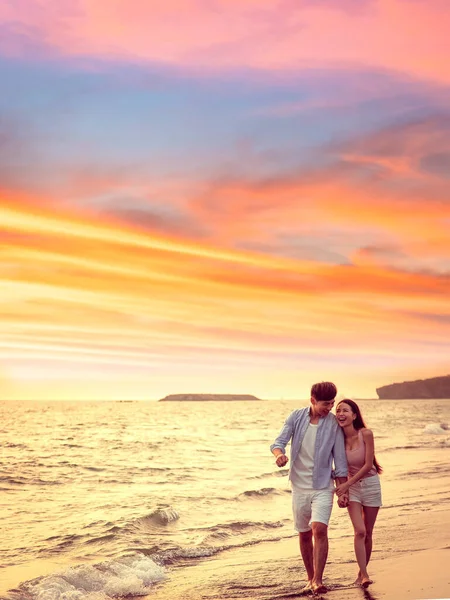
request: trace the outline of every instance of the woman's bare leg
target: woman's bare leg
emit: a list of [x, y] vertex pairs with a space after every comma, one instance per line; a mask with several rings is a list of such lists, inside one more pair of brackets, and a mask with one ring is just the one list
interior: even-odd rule
[[373, 507], [363, 506], [363, 513], [364, 521], [366, 532], [365, 544], [366, 556], [366, 564], [369, 563], [372, 551], [372, 539], [373, 529], [378, 515], [379, 507]]
[[360, 503], [353, 501], [349, 503], [348, 510], [354, 529], [354, 545], [355, 553], [359, 568], [359, 574], [356, 583], [363, 585], [364, 582], [369, 581], [369, 577], [367, 571], [366, 548], [365, 549], [366, 530], [363, 515], [362, 507]]

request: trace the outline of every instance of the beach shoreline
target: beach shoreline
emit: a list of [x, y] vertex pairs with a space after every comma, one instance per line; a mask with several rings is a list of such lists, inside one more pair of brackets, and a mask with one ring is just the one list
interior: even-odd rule
[[[265, 543], [257, 547], [240, 548], [227, 551], [227, 555], [196, 564], [186, 569], [175, 569], [167, 582], [157, 585], [145, 600], [214, 600], [218, 599], [227, 600], [240, 598], [264, 600], [286, 600], [306, 596], [301, 591], [304, 584], [303, 569], [297, 549], [297, 541], [296, 537], [274, 543]], [[450, 557], [450, 546], [442, 545], [434, 549], [403, 551], [396, 556], [374, 559], [370, 565], [370, 573], [374, 582], [367, 590], [353, 584], [357, 568], [356, 563], [343, 563], [338, 577], [332, 575], [333, 569], [327, 567], [324, 579], [329, 593], [314, 597], [344, 600], [439, 600], [450, 599], [450, 573], [441, 566], [447, 564]], [[247, 582], [246, 587], [235, 583], [243, 580]]]
[[[374, 582], [366, 591], [353, 584], [356, 564], [343, 563], [340, 576], [336, 578], [331, 573], [334, 569], [327, 567], [324, 579], [329, 591], [318, 596], [306, 595], [301, 591], [304, 583], [304, 574], [297, 548], [297, 541], [295, 537], [277, 542], [269, 542], [256, 546], [228, 550], [222, 556], [200, 561], [188, 567], [171, 569], [167, 580], [155, 585], [146, 596], [126, 596], [123, 600], [207, 600], [252, 599], [257, 600], [288, 600], [305, 597], [334, 600], [448, 600], [450, 596], [450, 573], [443, 566], [448, 565], [450, 554], [450, 546], [443, 545], [434, 549], [403, 551], [396, 556], [374, 559], [370, 565], [370, 573]], [[15, 598], [14, 591], [4, 594], [0, 593], [0, 600]], [[243, 580], [247, 582], [246, 586], [241, 585]]]

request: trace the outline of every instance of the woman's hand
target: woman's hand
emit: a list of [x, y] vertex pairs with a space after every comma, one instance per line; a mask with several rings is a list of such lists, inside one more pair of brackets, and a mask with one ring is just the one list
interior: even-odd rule
[[349, 504], [349, 499], [347, 494], [344, 494], [338, 498], [338, 506], [341, 508], [346, 508]]
[[344, 484], [340, 484], [337, 486], [335, 491], [338, 497], [340, 497], [347, 494], [349, 487], [350, 486], [346, 483], [342, 483]]

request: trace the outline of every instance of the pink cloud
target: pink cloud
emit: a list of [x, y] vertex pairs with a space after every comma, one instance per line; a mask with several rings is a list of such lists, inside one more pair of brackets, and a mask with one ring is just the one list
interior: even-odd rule
[[271, 0], [250, 0], [243, 2], [218, 0], [212, 5], [199, 0], [174, 0], [164, 3], [154, 1], [130, 3], [124, 0], [105, 3], [101, 0], [86, 0], [46, 3], [45, 11], [37, 8], [36, 3], [24, 1], [4, 5], [0, 10], [0, 23], [17, 23], [2, 44], [3, 52], [21, 52], [13, 33], [44, 43], [56, 52], [71, 56], [91, 56], [160, 62], [175, 65], [213, 70], [244, 68], [283, 70], [315, 65], [355, 64], [392, 69], [422, 78], [450, 82], [450, 71], [447, 58], [450, 51], [450, 14], [444, 3], [406, 2], [402, 0], [376, 0], [364, 4], [364, 10], [355, 10], [354, 2], [290, 2], [275, 3]]

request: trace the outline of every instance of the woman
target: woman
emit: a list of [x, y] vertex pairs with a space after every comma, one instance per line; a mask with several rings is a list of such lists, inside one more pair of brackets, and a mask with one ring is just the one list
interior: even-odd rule
[[367, 571], [367, 566], [369, 562], [372, 550], [372, 533], [379, 509], [382, 504], [381, 497], [381, 489], [379, 475], [383, 470], [375, 458], [374, 447], [374, 439], [372, 431], [365, 426], [359, 407], [355, 402], [349, 399], [344, 399], [338, 403], [336, 410], [336, 417], [345, 437], [345, 443], [348, 466], [348, 481], [337, 486], [336, 491], [338, 497], [348, 493], [348, 510], [354, 529], [354, 545], [356, 557], [359, 567], [359, 572], [355, 583], [366, 588], [372, 583]]

